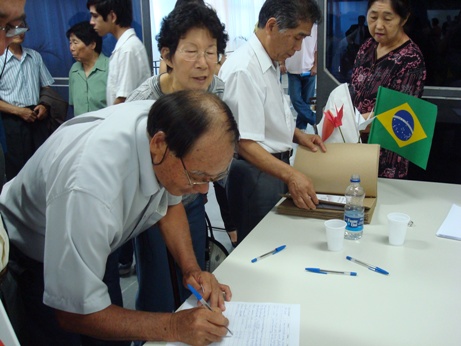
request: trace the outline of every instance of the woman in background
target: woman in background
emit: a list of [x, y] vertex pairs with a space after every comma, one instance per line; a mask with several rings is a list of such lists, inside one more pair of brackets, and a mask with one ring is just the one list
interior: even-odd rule
[[[423, 56], [419, 48], [404, 31], [404, 26], [410, 15], [410, 0], [368, 0], [367, 16], [368, 28], [372, 37], [365, 41], [357, 54], [354, 65], [350, 86], [350, 91], [353, 104], [365, 118], [368, 118], [374, 107], [379, 86], [381, 86], [414, 96], [421, 97], [423, 92], [426, 75], [426, 70]], [[379, 164], [379, 176], [389, 178], [405, 178], [408, 174], [409, 161], [386, 149], [381, 149]], [[362, 135], [362, 142], [368, 142], [368, 129]]]
[[[167, 72], [149, 78], [142, 84], [127, 98], [126, 102], [138, 100], [156, 100], [162, 96], [181, 90], [206, 90], [221, 97], [224, 90], [224, 84], [214, 73], [218, 58], [225, 50], [228, 37], [215, 11], [209, 7], [192, 3], [176, 7], [168, 16], [163, 19], [160, 32], [157, 36], [158, 47], [167, 67]], [[179, 299], [181, 304], [191, 293], [183, 286], [181, 274], [176, 265], [169, 267], [166, 246], [157, 227], [152, 227], [135, 238], [136, 268], [139, 286], [136, 303], [136, 309], [155, 312], [170, 312], [176, 309], [170, 277], [177, 277], [177, 284], [179, 288]], [[187, 161], [184, 165], [184, 173], [197, 193], [183, 196], [182, 202], [185, 208], [189, 224], [194, 250], [199, 264], [204, 270], [205, 262], [206, 227], [205, 218], [205, 198], [203, 194], [208, 191], [208, 178], [203, 172], [188, 171]]]
[[91, 24], [87, 21], [76, 24], [67, 31], [66, 35], [69, 40], [70, 50], [73, 57], [76, 61], [71, 68], [69, 74], [69, 104], [73, 106], [74, 110], [74, 117], [90, 111], [101, 109], [106, 107], [106, 90], [109, 59], [101, 53], [102, 45], [102, 39], [96, 32]]

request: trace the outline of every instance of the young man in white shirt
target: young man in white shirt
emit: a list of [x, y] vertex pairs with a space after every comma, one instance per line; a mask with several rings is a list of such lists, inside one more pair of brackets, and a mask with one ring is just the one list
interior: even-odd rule
[[151, 76], [151, 70], [147, 55], [146, 49], [131, 26], [132, 18], [132, 0], [88, 0], [87, 6], [91, 14], [90, 24], [94, 26], [95, 31], [101, 36], [111, 34], [117, 39], [117, 43], [110, 57], [109, 68], [109, 72], [107, 84], [107, 105], [109, 106], [114, 104], [123, 103], [129, 94], [148, 78]]

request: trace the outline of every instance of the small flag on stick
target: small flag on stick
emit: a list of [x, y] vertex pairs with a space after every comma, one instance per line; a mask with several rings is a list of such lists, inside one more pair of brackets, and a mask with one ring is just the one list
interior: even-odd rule
[[379, 87], [374, 110], [376, 116], [372, 126], [368, 142], [370, 143], [379, 144], [384, 148], [394, 152], [412, 162], [422, 168], [426, 169], [431, 147], [437, 115], [437, 106], [433, 104], [415, 97], [389, 89], [383, 87]]

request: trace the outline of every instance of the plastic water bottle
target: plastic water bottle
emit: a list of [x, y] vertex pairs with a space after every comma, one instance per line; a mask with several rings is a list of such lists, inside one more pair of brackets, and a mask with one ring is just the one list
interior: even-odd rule
[[344, 219], [347, 223], [345, 233], [345, 239], [352, 240], [356, 240], [361, 238], [363, 233], [364, 217], [364, 210], [363, 203], [365, 196], [365, 192], [360, 183], [360, 176], [357, 174], [353, 174], [350, 180], [350, 184], [347, 188], [345, 192], [346, 203], [344, 210]]

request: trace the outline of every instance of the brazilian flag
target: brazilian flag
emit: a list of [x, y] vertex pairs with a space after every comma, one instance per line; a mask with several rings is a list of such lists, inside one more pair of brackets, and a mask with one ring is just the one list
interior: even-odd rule
[[406, 94], [382, 87], [379, 87], [374, 112], [377, 117], [373, 121], [368, 142], [371, 143], [379, 144], [384, 148], [394, 152], [412, 162], [422, 168], [426, 169], [431, 147], [437, 114], [437, 106], [421, 99]]

